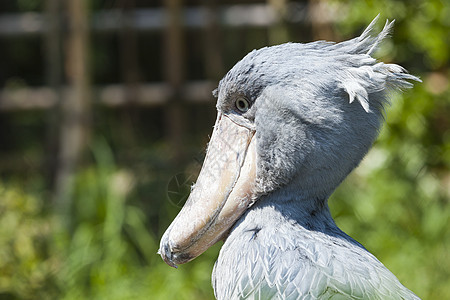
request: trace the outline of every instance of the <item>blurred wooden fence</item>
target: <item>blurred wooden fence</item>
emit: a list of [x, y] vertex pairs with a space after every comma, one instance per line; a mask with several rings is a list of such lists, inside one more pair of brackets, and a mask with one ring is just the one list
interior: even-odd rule
[[[89, 140], [93, 105], [99, 104], [111, 107], [130, 106], [164, 106], [168, 138], [174, 149], [181, 149], [185, 126], [183, 106], [190, 103], [211, 101], [211, 92], [225, 71], [221, 46], [221, 31], [227, 28], [266, 28], [271, 45], [288, 40], [286, 25], [294, 23], [311, 29], [315, 38], [330, 38], [330, 25], [343, 15], [335, 12], [335, 7], [323, 5], [321, 0], [287, 2], [283, 0], [249, 1], [238, 4], [234, 1], [200, 0], [198, 5], [185, 7], [182, 0], [163, 0], [161, 7], [137, 8], [134, 0], [119, 1], [117, 8], [90, 12], [87, 6], [88, 1], [74, 0], [45, 0], [45, 10], [41, 13], [0, 14], [0, 37], [4, 39], [31, 36], [42, 36], [46, 85], [41, 87], [6, 87], [0, 91], [0, 111], [18, 112], [22, 110], [47, 110], [50, 123], [48, 129], [53, 151], [47, 159], [55, 191], [56, 198], [62, 207], [69, 207], [65, 199], [74, 173]], [[118, 33], [120, 56], [121, 74], [122, 83], [102, 86], [92, 86], [88, 69], [90, 34]], [[163, 44], [154, 46], [162, 49], [163, 56], [161, 82], [142, 82], [139, 77], [137, 34], [143, 32], [159, 32], [163, 38]], [[193, 29], [203, 35], [204, 63], [207, 67], [205, 78], [195, 81], [187, 81], [185, 77], [186, 59], [184, 52], [186, 46], [185, 31]], [[174, 156], [175, 161], [179, 160], [180, 150]]]
[[[123, 32], [121, 45], [125, 45], [129, 55], [123, 55], [128, 58], [134, 54], [128, 52], [133, 41], [130, 37], [134, 32], [157, 31], [166, 31], [167, 42], [165, 46], [171, 57], [165, 62], [169, 74], [165, 83], [139, 83], [134, 89], [132, 101], [134, 105], [162, 105], [174, 98], [174, 93], [183, 95], [187, 102], [209, 101], [212, 87], [217, 84], [215, 80], [225, 71], [220, 63], [215, 46], [214, 39], [220, 38], [217, 34], [219, 26], [226, 28], [261, 27], [276, 30], [278, 24], [285, 22], [292, 23], [301, 23], [305, 26], [312, 26], [316, 38], [327, 38], [328, 25], [343, 16], [337, 14], [317, 1], [288, 2], [276, 0], [271, 0], [266, 3], [225, 5], [218, 6], [218, 1], [205, 1], [203, 6], [183, 8], [181, 1], [173, 0], [165, 0], [165, 7], [144, 9], [133, 9], [132, 1], [124, 1], [127, 5], [121, 9], [113, 9], [95, 12], [90, 16], [88, 30], [96, 33]], [[0, 37], [41, 36], [47, 41], [45, 56], [48, 86], [0, 90], [0, 110], [15, 111], [25, 109], [48, 109], [55, 106], [61, 98], [70, 99], [73, 92], [72, 86], [61, 86], [57, 89], [54, 88], [61, 83], [61, 62], [65, 52], [60, 45], [63, 41], [63, 36], [67, 33], [68, 23], [74, 17], [68, 12], [64, 12], [61, 0], [47, 0], [46, 13], [0, 14]], [[181, 33], [187, 29], [199, 29], [206, 33], [210, 50], [206, 48], [208, 65], [212, 66], [210, 80], [180, 83], [181, 94], [173, 91], [174, 79], [181, 71], [169, 71], [183, 66], [181, 55], [175, 53], [182, 48]], [[100, 104], [110, 106], [122, 106], [130, 101], [129, 92], [126, 85], [109, 85], [93, 88], [92, 100]], [[286, 37], [277, 30], [273, 39], [281, 40]], [[125, 73], [134, 64], [129, 58]], [[63, 19], [63, 15], [68, 17]]]

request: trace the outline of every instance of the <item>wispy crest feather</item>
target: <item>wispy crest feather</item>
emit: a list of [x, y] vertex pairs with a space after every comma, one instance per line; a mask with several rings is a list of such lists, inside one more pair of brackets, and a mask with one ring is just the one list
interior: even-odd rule
[[375, 25], [379, 19], [379, 15], [377, 15], [360, 36], [357, 37], [350, 40], [335, 44], [332, 47], [336, 50], [344, 52], [350, 54], [363, 54], [372, 55], [373, 53], [378, 47], [383, 40], [388, 37], [392, 30], [395, 20], [391, 21], [387, 20], [384, 27], [380, 33], [375, 37], [371, 36], [374, 30]]
[[[349, 102], [352, 103], [355, 99], [359, 102], [366, 112], [370, 112], [370, 94], [386, 90], [394, 90], [410, 88], [414, 85], [407, 80], [421, 81], [418, 77], [408, 74], [406, 70], [400, 66], [395, 64], [385, 64], [377, 61], [371, 56], [385, 38], [388, 37], [395, 21], [389, 22], [387, 19], [383, 29], [377, 36], [373, 37], [372, 34], [374, 26], [379, 18], [379, 14], [360, 36], [351, 40], [333, 45], [334, 50], [349, 54], [357, 55], [359, 56], [354, 58], [355, 66], [347, 69], [342, 75], [340, 79], [341, 83], [340, 86], [349, 94]], [[377, 103], [382, 105], [385, 103]]]

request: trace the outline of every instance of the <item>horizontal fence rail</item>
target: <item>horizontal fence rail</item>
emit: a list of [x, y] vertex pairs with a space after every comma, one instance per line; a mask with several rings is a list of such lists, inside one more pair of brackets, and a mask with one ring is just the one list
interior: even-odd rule
[[[133, 87], [133, 101], [128, 100], [127, 93], [131, 91], [124, 85], [108, 85], [97, 88], [93, 88], [93, 96], [94, 104], [101, 104], [110, 107], [118, 107], [131, 104], [145, 106], [156, 106], [165, 104], [175, 97], [175, 91], [166, 83], [152, 83], [150, 84], [140, 84]], [[40, 87], [38, 88], [29, 88], [5, 90], [0, 91], [0, 110], [7, 111], [39, 109], [49, 109], [58, 104], [58, 96], [57, 91], [47, 87]], [[212, 98], [212, 90], [218, 85], [210, 81], [195, 81], [184, 84], [178, 93], [182, 96], [184, 102], [191, 103], [201, 103], [210, 102]], [[68, 99], [73, 91], [69, 88], [62, 88], [62, 96]]]
[[[166, 27], [168, 20], [168, 12], [162, 8], [154, 8], [152, 9], [136, 9], [130, 12], [126, 12], [117, 9], [105, 10], [93, 14], [91, 20], [91, 30], [98, 32], [116, 31], [126, 25], [133, 29], [141, 31], [159, 31]], [[266, 27], [272, 25], [278, 21], [277, 13], [273, 7], [267, 4], [258, 4], [242, 5], [238, 5], [220, 6], [217, 11], [219, 23], [224, 26], [229, 27], [239, 27], [243, 26], [258, 27]], [[0, 15], [0, 36], [13, 36], [42, 34], [48, 30], [45, 15], [40, 13], [34, 13], [11, 14], [4, 14]], [[344, 16], [340, 13], [336, 13], [337, 9], [342, 10], [343, 7], [328, 7], [318, 4], [312, 4], [289, 2], [286, 6], [286, 13], [283, 18], [285, 22], [295, 23], [308, 22], [308, 14], [311, 10], [320, 14], [320, 23], [333, 23]], [[183, 27], [190, 28], [203, 28], [208, 25], [208, 21], [211, 16], [211, 10], [204, 7], [187, 7], [183, 9]]]

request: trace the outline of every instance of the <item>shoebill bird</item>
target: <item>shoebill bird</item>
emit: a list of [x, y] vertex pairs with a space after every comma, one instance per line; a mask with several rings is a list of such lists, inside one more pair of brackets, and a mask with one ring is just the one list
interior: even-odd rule
[[220, 82], [214, 94], [217, 98], [217, 118], [202, 169], [185, 205], [162, 237], [159, 252], [165, 262], [173, 267], [190, 261], [220, 240], [225, 240], [213, 270], [212, 282], [216, 299], [418, 299], [375, 257], [360, 244], [338, 228], [330, 213], [327, 201], [334, 190], [359, 163], [368, 151], [378, 134], [384, 120], [383, 113], [391, 91], [412, 87], [411, 81], [420, 81], [398, 65], [379, 62], [371, 56], [379, 44], [388, 34], [393, 24], [388, 22], [378, 36], [371, 36], [376, 18], [359, 37], [339, 43], [324, 42], [300, 43], [288, 43], [252, 51], [234, 66]]

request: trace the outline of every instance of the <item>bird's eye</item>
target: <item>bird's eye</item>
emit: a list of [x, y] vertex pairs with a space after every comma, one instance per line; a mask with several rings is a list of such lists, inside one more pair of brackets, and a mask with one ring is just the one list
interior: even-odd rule
[[236, 107], [239, 111], [244, 113], [248, 111], [249, 109], [249, 103], [247, 99], [241, 97], [237, 99], [235, 103]]

